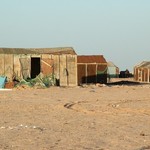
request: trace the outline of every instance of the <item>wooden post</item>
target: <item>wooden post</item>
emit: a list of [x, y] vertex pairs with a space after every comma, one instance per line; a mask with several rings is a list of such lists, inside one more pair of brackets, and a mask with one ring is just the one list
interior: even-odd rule
[[68, 65], [67, 54], [66, 57], [66, 74], [67, 82], [67, 86], [69, 86], [69, 74], [68, 69]]
[[134, 81], [138, 80], [136, 79], [138, 75], [137, 73], [136, 75], [136, 70], [137, 68], [135, 66], [134, 71]]
[[87, 63], [86, 66], [86, 85], [87, 83], [87, 75], [88, 77], [87, 68]]
[[149, 84], [150, 80], [150, 69], [148, 69], [148, 74], [147, 79], [148, 77], [147, 81]]
[[144, 82], [146, 82], [146, 76], [145, 69], [143, 69], [143, 72]]
[[96, 84], [97, 82], [97, 74], [98, 76], [97, 71], [97, 62], [96, 64], [96, 74], [95, 72], [96, 78]]
[[139, 69], [138, 67], [138, 69], [137, 80], [138, 82], [140, 77]]
[[141, 82], [143, 82], [143, 70], [141, 68]]

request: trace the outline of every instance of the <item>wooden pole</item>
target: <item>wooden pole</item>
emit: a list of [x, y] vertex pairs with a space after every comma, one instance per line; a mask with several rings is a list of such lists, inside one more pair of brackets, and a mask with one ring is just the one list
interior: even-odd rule
[[87, 83], [87, 75], [88, 77], [87, 68], [87, 63], [86, 66], [86, 85]]
[[150, 69], [148, 69], [148, 74], [147, 78], [149, 78], [147, 80], [149, 84], [150, 81]]
[[98, 65], [96, 63], [96, 74], [95, 72], [96, 78], [96, 84], [97, 82], [97, 78], [98, 74], [97, 73], [97, 69]]

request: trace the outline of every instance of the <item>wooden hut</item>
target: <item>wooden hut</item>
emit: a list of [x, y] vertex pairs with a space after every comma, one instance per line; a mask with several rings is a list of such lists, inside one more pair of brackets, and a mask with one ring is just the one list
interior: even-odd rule
[[150, 83], [150, 61], [144, 61], [134, 67], [134, 77], [135, 81], [147, 83]]
[[104, 57], [102, 56], [104, 55], [80, 55], [82, 56], [77, 56], [77, 65], [78, 81], [78, 85], [82, 84], [86, 83], [84, 84], [91, 83], [107, 83], [107, 63]]
[[77, 84], [77, 55], [72, 47], [63, 47], [61, 48], [40, 48], [36, 49], [10, 48], [0, 48], [0, 75], [4, 75], [8, 77], [6, 78], [11, 81], [14, 76], [18, 76], [17, 77], [26, 79], [27, 78], [35, 78], [38, 74], [43, 73], [45, 76], [53, 73], [56, 78], [58, 85], [63, 86], [76, 86]]

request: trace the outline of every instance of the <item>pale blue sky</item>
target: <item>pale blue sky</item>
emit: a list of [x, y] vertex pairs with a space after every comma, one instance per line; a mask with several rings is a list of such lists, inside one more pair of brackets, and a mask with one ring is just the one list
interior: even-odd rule
[[127, 67], [131, 72], [134, 65], [144, 60], [150, 60], [150, 0], [0, 0], [0, 47], [38, 48], [53, 47], [73, 47], [78, 55], [96, 55], [103, 54], [107, 61], [113, 61], [121, 70], [125, 70]]

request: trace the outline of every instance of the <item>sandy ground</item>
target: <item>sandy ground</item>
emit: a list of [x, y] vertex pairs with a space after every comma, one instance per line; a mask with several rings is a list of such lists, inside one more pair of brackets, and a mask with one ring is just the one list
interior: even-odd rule
[[51, 87], [47, 89], [14, 89], [11, 91], [0, 91], [0, 150], [150, 150], [150, 85], [126, 86], [103, 86], [89, 85], [89, 86], [66, 88], [68, 87]]

